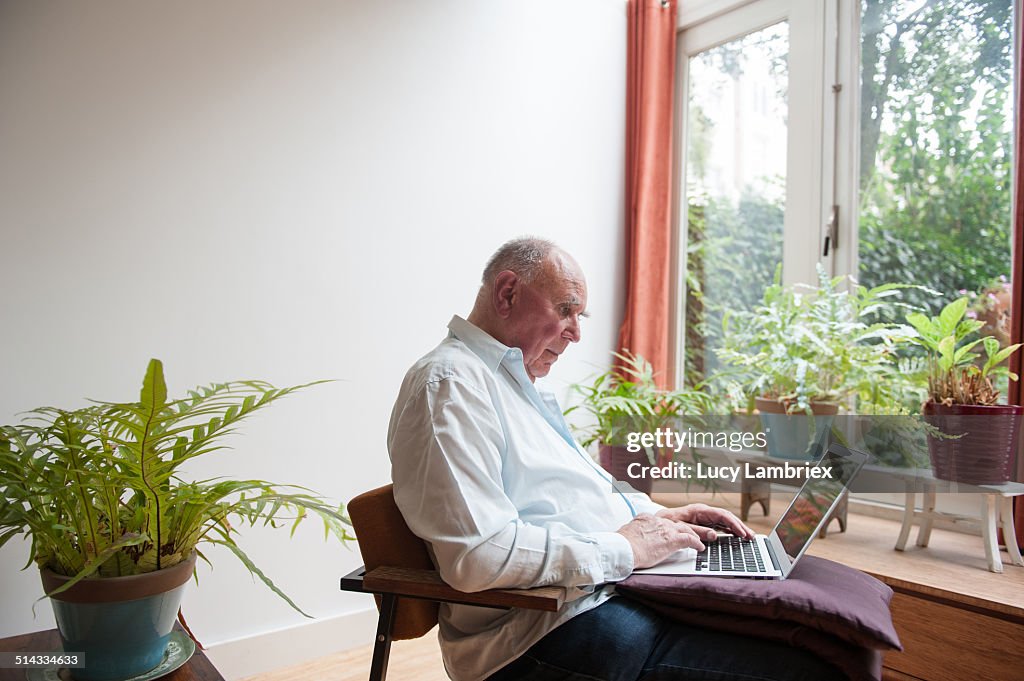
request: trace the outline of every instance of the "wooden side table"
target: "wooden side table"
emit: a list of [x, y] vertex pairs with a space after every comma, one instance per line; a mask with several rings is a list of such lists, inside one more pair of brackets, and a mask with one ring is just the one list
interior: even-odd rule
[[[9, 652], [35, 652], [39, 653], [59, 650], [61, 646], [60, 638], [56, 629], [42, 631], [0, 639], [0, 651]], [[161, 678], [161, 681], [225, 681], [224, 677], [220, 674], [202, 651], [198, 649], [185, 665]], [[26, 670], [21, 668], [0, 668], [0, 681], [26, 681]], [[69, 678], [62, 674], [62, 678]]]
[[[1012, 501], [1014, 497], [1024, 495], [1024, 483], [1009, 482], [999, 485], [974, 485], [942, 480], [919, 472], [914, 474], [899, 475], [906, 486], [903, 522], [895, 547], [899, 552], [904, 550], [914, 523], [920, 522], [916, 545], [922, 547], [928, 547], [933, 523], [936, 518], [980, 521], [986, 558], [989, 571], [999, 573], [1004, 572], [997, 539], [997, 529], [1002, 529], [1004, 539], [1011, 563], [1023, 567], [1024, 563], [1016, 538]], [[936, 510], [936, 495], [939, 491], [977, 493], [980, 500], [979, 515], [975, 518], [965, 517]], [[922, 511], [916, 511], [917, 494], [920, 489], [923, 495]]]

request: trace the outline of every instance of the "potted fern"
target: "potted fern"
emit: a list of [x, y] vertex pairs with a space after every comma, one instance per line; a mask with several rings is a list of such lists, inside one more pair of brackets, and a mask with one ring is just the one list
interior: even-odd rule
[[617, 365], [591, 379], [589, 384], [574, 384], [573, 388], [582, 398], [580, 403], [566, 410], [566, 415], [580, 408], [589, 415], [591, 424], [576, 429], [581, 436], [581, 445], [586, 448], [597, 442], [599, 449], [599, 464], [618, 480], [626, 481], [637, 490], [647, 493], [651, 492], [652, 480], [648, 475], [638, 479], [627, 474], [631, 465], [638, 464], [645, 469], [657, 464], [661, 455], [654, 447], [626, 444], [631, 433], [653, 433], [683, 417], [707, 413], [712, 405], [712, 398], [698, 386], [694, 389], [664, 390], [657, 387], [653, 367], [647, 360], [626, 350], [622, 353], [612, 353], [618, 361]]
[[[937, 316], [931, 317], [918, 313], [908, 315], [907, 320], [918, 334], [912, 340], [928, 352], [928, 398], [922, 408], [926, 420], [943, 435], [929, 433], [928, 444], [933, 470], [937, 478], [975, 484], [1002, 484], [1011, 478], [1020, 435], [1020, 423], [1024, 410], [1023, 406], [999, 404], [1000, 392], [996, 385], [997, 379], [1018, 380], [1004, 362], [1020, 348], [1020, 344], [1004, 346], [993, 336], [973, 338], [984, 326], [984, 322], [966, 317], [969, 299], [962, 297], [946, 305]], [[974, 349], [980, 344], [984, 351], [984, 357]]]
[[834, 416], [852, 400], [876, 401], [886, 390], [895, 360], [895, 345], [909, 334], [899, 325], [881, 321], [881, 313], [900, 303], [896, 299], [904, 285], [890, 283], [869, 289], [843, 277], [830, 278], [818, 265], [818, 286], [781, 286], [781, 268], [777, 268], [773, 284], [765, 289], [762, 302], [751, 311], [734, 311], [723, 318], [723, 340], [718, 355], [727, 369], [717, 380], [719, 390], [729, 396], [734, 408], [758, 409], [766, 432], [769, 454], [789, 458], [813, 458], [821, 452]]
[[322, 519], [326, 531], [347, 542], [349, 522], [343, 511], [305, 488], [280, 486], [265, 481], [222, 479], [187, 481], [179, 477], [182, 464], [225, 447], [219, 442], [251, 414], [309, 384], [278, 389], [262, 381], [228, 382], [197, 388], [181, 399], [168, 399], [161, 361], [153, 359], [148, 365], [139, 401], [126, 403], [99, 402], [74, 410], [45, 407], [31, 411], [21, 424], [0, 426], [0, 546], [22, 533], [31, 539], [31, 559], [40, 569], [46, 595], [51, 599], [65, 650], [85, 652], [85, 669], [72, 669], [75, 680], [125, 679], [144, 673], [160, 664], [168, 644], [181, 595], [197, 558], [206, 559], [199, 547], [212, 544], [227, 547], [258, 578], [299, 612], [303, 612], [253, 563], [235, 541], [238, 524], [296, 525], [310, 513]]

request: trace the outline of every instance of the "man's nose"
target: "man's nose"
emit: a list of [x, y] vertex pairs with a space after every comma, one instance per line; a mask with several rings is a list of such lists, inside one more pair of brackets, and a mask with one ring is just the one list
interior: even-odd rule
[[569, 317], [568, 324], [565, 335], [571, 342], [579, 342], [581, 335], [581, 329], [579, 317], [578, 315], [573, 315]]

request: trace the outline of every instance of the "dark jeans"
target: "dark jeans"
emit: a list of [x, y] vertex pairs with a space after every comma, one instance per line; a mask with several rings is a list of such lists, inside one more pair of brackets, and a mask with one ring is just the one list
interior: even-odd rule
[[809, 652], [766, 640], [700, 629], [670, 621], [645, 606], [621, 597], [616, 597], [558, 627], [529, 649], [525, 654], [490, 677], [488, 681], [681, 681], [828, 681], [845, 678], [841, 672]]

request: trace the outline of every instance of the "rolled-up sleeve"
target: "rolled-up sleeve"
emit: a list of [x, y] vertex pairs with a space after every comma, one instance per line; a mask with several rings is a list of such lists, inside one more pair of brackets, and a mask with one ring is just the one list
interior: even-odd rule
[[430, 381], [409, 395], [393, 423], [389, 444], [396, 501], [412, 531], [429, 543], [442, 578], [454, 588], [468, 592], [494, 588], [526, 588], [545, 585], [570, 586], [570, 598], [592, 591], [597, 584], [622, 580], [633, 570], [633, 553], [627, 540], [615, 531], [582, 533], [556, 522], [540, 526], [523, 522], [502, 484], [502, 467], [507, 448], [500, 417], [488, 393], [455, 376]]

